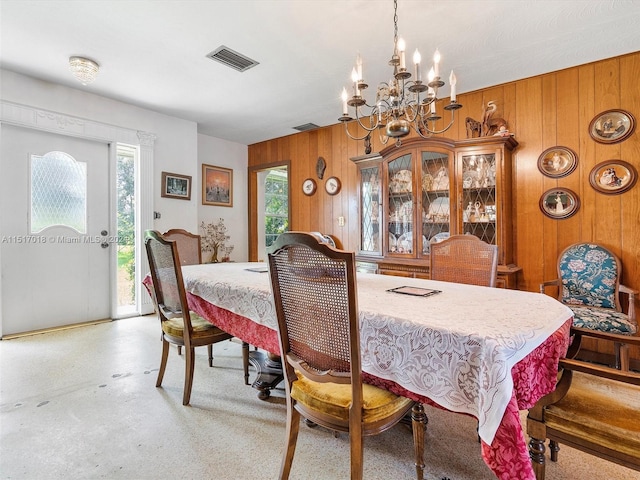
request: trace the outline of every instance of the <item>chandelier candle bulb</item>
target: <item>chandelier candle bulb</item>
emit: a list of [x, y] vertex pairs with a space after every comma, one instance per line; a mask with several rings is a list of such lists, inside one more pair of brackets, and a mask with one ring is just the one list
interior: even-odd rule
[[357, 72], [355, 66], [352, 71], [352, 80], [354, 84], [354, 95], [356, 96], [360, 96], [360, 91], [358, 85], [358, 78]]
[[439, 65], [441, 58], [441, 56], [438, 49], [436, 49], [433, 59], [434, 63], [434, 71], [435, 77], [439, 77]]
[[342, 95], [341, 96], [342, 100], [342, 104], [343, 116], [346, 117], [348, 116], [348, 107], [347, 105], [348, 95], [345, 87], [343, 87]]
[[405, 51], [406, 47], [405, 42], [402, 38], [398, 38], [398, 45], [397, 47], [399, 52], [400, 60], [400, 64], [399, 66], [401, 70], [406, 70], [405, 55]]
[[415, 70], [416, 82], [420, 82], [421, 81], [420, 68], [421, 56], [417, 48], [416, 49], [413, 56], [413, 61], [415, 65]]
[[450, 99], [452, 103], [456, 101], [456, 87], [457, 79], [453, 71], [454, 70], [452, 70], [449, 77], [449, 81], [451, 86], [451, 92]]

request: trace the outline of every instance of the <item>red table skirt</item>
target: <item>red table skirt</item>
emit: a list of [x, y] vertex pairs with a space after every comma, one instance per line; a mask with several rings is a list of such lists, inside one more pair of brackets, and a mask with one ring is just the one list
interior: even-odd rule
[[[528, 454], [527, 443], [520, 420], [519, 411], [531, 408], [543, 396], [553, 391], [558, 367], [558, 359], [565, 356], [569, 342], [569, 333], [572, 322], [571, 318], [540, 346], [513, 367], [514, 391], [491, 446], [481, 441], [482, 456], [485, 462], [500, 480], [536, 480]], [[188, 301], [191, 309], [203, 317], [209, 319], [218, 327], [250, 344], [275, 354], [280, 354], [277, 332], [237, 314], [215, 306], [195, 295], [188, 293]], [[393, 381], [382, 379], [363, 372], [364, 381], [421, 403], [443, 408], [425, 396], [407, 390]]]

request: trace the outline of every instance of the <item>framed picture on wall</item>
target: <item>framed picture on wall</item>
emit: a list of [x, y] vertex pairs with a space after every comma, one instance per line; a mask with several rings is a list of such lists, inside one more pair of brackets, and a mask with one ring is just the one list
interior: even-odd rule
[[622, 141], [632, 134], [635, 128], [635, 119], [630, 113], [623, 110], [615, 109], [611, 109], [603, 112], [597, 115], [591, 122], [589, 128], [589, 132], [592, 138], [599, 143], [610, 144], [617, 143]]
[[545, 150], [540, 156], [538, 160], [538, 168], [545, 176], [553, 178], [558, 178], [566, 176], [573, 172], [577, 166], [577, 156], [572, 150], [566, 147], [557, 146]]
[[166, 172], [162, 172], [162, 186], [161, 197], [189, 200], [191, 199], [191, 189], [192, 177], [190, 176], [183, 175]]
[[580, 205], [579, 199], [576, 193], [568, 189], [560, 188], [555, 188], [547, 191], [541, 196], [539, 204], [540, 208], [545, 215], [553, 219], [561, 219], [568, 218], [575, 214], [578, 210]]
[[611, 195], [620, 194], [630, 189], [636, 183], [637, 177], [637, 173], [634, 167], [630, 164], [621, 160], [608, 160], [598, 164], [591, 170], [589, 180], [592, 187], [597, 191], [601, 193]]
[[207, 205], [232, 207], [233, 203], [233, 171], [232, 169], [204, 164], [202, 166], [202, 204]]

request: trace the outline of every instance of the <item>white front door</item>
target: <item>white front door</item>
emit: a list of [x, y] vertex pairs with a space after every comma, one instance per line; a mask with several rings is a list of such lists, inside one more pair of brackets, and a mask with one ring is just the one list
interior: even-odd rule
[[[110, 232], [109, 159], [109, 146], [103, 143], [22, 128], [3, 125], [1, 134], [2, 174], [3, 187], [0, 191], [2, 206], [1, 224], [2, 292], [2, 334], [6, 335], [108, 318], [111, 316], [110, 271], [110, 250], [114, 248], [115, 232]], [[68, 226], [53, 226], [34, 233], [31, 224], [31, 155], [42, 156], [51, 152], [62, 152], [84, 165], [79, 170], [86, 168], [86, 218], [80, 232]], [[50, 184], [56, 184], [57, 180], [53, 177]]]

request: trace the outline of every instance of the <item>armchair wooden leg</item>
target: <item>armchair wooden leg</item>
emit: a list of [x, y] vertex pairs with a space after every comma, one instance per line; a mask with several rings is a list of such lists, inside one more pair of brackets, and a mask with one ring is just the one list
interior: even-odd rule
[[412, 419], [412, 426], [414, 443], [416, 475], [417, 480], [423, 480], [424, 476], [424, 470], [425, 466], [424, 461], [424, 441], [427, 419], [422, 403], [415, 403], [412, 409], [411, 417]]
[[533, 469], [537, 480], [545, 480], [545, 449], [544, 440], [540, 440], [533, 437], [531, 437], [529, 444], [529, 455], [531, 459]]
[[550, 457], [551, 461], [556, 462], [557, 462], [558, 458], [558, 453], [560, 449], [559, 443], [553, 440], [550, 440], [549, 443]]

